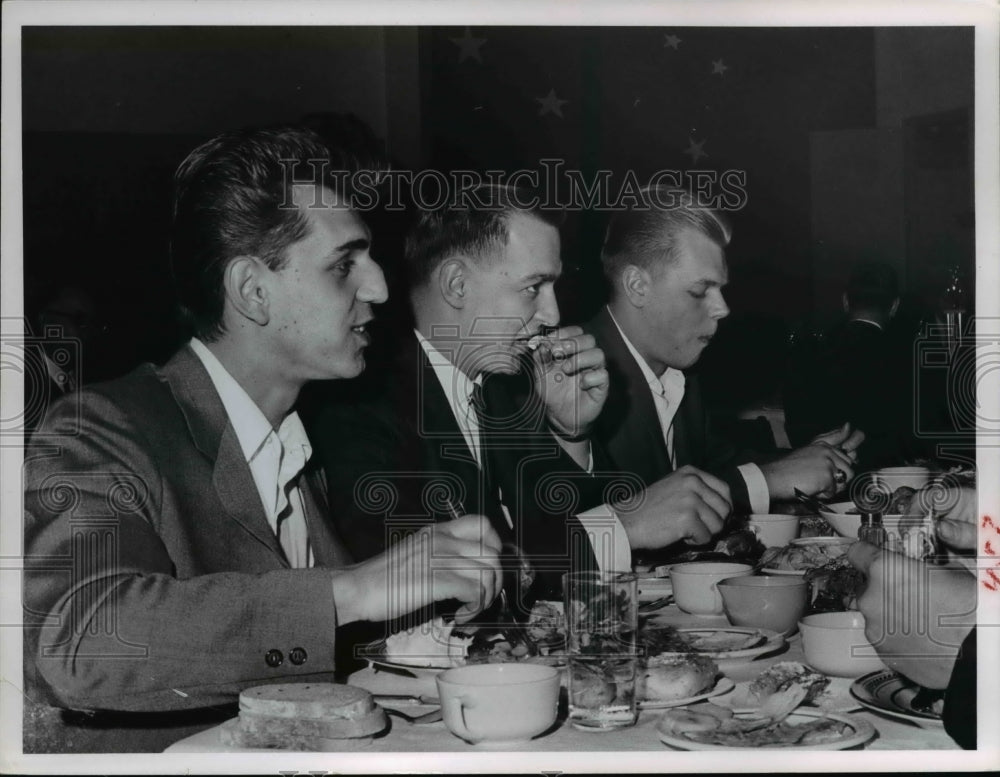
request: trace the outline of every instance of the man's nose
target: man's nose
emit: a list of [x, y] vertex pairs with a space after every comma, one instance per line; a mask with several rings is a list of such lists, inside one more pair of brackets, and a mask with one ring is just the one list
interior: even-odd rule
[[720, 320], [728, 316], [730, 312], [730, 310], [723, 296], [720, 291], [717, 298], [714, 302], [711, 315], [714, 320]]
[[560, 316], [557, 300], [553, 289], [544, 289], [540, 294], [538, 298], [538, 306], [534, 318], [542, 324], [546, 326], [557, 326], [559, 322]]
[[368, 257], [363, 278], [357, 293], [357, 300], [364, 302], [378, 304], [384, 303], [388, 298], [388, 291], [384, 274], [380, 266], [375, 261]]

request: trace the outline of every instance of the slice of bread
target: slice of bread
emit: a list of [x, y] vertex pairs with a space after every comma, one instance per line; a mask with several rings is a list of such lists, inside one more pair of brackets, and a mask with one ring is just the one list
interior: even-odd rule
[[241, 692], [239, 706], [241, 712], [273, 717], [339, 720], [364, 718], [376, 710], [371, 693], [364, 689], [349, 685], [333, 683], [287, 683], [252, 687]]
[[258, 732], [248, 733], [241, 728], [239, 718], [235, 718], [223, 724], [219, 729], [220, 741], [224, 746], [260, 749], [283, 749], [312, 752], [340, 752], [368, 748], [372, 742], [372, 737], [337, 739], [289, 734], [279, 731]]

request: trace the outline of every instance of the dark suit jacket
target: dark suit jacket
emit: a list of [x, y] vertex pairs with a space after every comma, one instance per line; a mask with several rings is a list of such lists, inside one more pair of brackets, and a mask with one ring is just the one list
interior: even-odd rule
[[960, 652], [953, 669], [949, 684], [945, 692], [945, 703], [942, 718], [947, 733], [964, 749], [977, 749], [977, 639], [976, 628], [973, 628], [962, 644]]
[[[584, 325], [584, 329], [595, 337], [597, 344], [604, 352], [610, 376], [609, 396], [597, 422], [594, 434], [611, 459], [614, 467], [636, 475], [647, 486], [673, 471], [650, 388], [606, 308], [602, 308], [597, 316]], [[710, 430], [696, 375], [686, 374], [684, 397], [673, 420], [675, 454], [678, 467], [692, 465], [714, 474], [727, 482], [737, 510], [749, 511], [749, 504], [746, 485], [736, 466], [765, 458], [750, 451], [742, 451]]]
[[[300, 482], [316, 568], [291, 570], [268, 523], [250, 471], [217, 392], [198, 358], [186, 347], [161, 369], [148, 364], [119, 380], [83, 389], [79, 403], [64, 401], [54, 406], [45, 422], [46, 440], [29, 448], [25, 467], [25, 557], [24, 590], [27, 688], [33, 700], [65, 708], [149, 713], [156, 732], [141, 740], [133, 731], [117, 745], [123, 750], [161, 748], [181, 735], [170, 735], [169, 727], [190, 719], [190, 710], [234, 702], [245, 687], [269, 682], [333, 678], [336, 616], [330, 567], [350, 560], [329, 521], [320, 471], [307, 472]], [[289, 661], [292, 648], [303, 648], [307, 660], [298, 664]], [[271, 651], [280, 651], [283, 663], [273, 667], [264, 658]]]
[[[353, 385], [329, 387], [337, 394], [313, 397], [312, 408], [305, 413], [312, 440], [327, 472], [332, 510], [344, 540], [358, 559], [374, 555], [408, 532], [430, 522], [449, 519], [446, 498], [467, 511], [486, 514], [502, 538], [519, 544], [538, 570], [546, 573], [544, 587], [552, 588], [556, 576], [573, 565], [592, 565], [593, 557], [574, 513], [603, 503], [607, 480], [586, 474], [565, 454], [545, 428], [542, 406], [531, 399], [530, 384], [520, 377], [486, 379], [484, 389], [490, 422], [482, 431], [486, 465], [481, 472], [462, 434], [443, 388], [415, 336], [409, 335], [388, 372], [367, 374]], [[515, 526], [509, 529], [500, 507], [501, 493]]]

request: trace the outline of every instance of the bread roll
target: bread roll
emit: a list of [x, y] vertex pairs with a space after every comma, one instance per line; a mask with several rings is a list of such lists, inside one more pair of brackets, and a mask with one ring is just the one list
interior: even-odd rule
[[639, 685], [640, 698], [662, 701], [672, 701], [696, 696], [712, 687], [719, 670], [717, 664], [711, 659], [705, 656], [690, 654], [683, 656], [657, 656], [647, 659], [645, 669], [641, 674]]

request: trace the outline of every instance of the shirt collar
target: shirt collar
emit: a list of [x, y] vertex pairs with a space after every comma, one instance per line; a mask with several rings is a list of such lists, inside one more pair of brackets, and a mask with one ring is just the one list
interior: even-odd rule
[[606, 310], [629, 351], [637, 363], [644, 378], [652, 390], [659, 394], [664, 396], [666, 384], [671, 384], [683, 388], [685, 381], [685, 377], [682, 371], [668, 366], [663, 376], [657, 376], [640, 353], [635, 348], [618, 323], [609, 306]]
[[[274, 431], [264, 414], [239, 383], [226, 369], [214, 354], [198, 338], [193, 338], [189, 344], [192, 350], [203, 364], [219, 395], [238, 440], [245, 459], [249, 463], [261, 449], [268, 438]], [[304, 451], [306, 461], [311, 454], [311, 446], [298, 414], [293, 411], [283, 421], [277, 433], [285, 450], [300, 449]]]
[[415, 334], [430, 363], [449, 397], [449, 401], [458, 401], [464, 411], [468, 412], [472, 390], [474, 384], [482, 385], [482, 375], [478, 376], [475, 380], [470, 379], [466, 373], [455, 366], [452, 361], [421, 334], [418, 330], [414, 329]]

